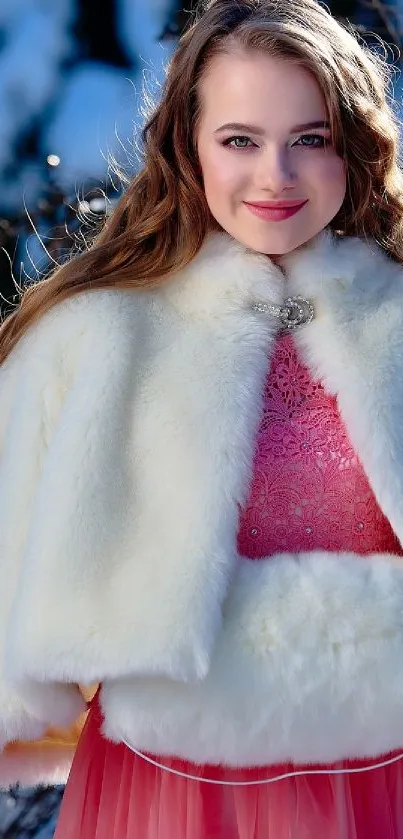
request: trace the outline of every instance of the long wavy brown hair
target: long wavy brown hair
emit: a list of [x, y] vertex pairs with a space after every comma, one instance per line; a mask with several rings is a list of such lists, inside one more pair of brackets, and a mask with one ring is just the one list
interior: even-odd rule
[[43, 280], [25, 291], [17, 308], [5, 321], [0, 330], [0, 363], [6, 358], [14, 346], [34, 321], [57, 303], [79, 292], [105, 288], [143, 289], [160, 284], [173, 273], [186, 266], [198, 252], [207, 233], [217, 225], [210, 212], [205, 197], [197, 153], [198, 126], [201, 117], [200, 80], [212, 58], [240, 46], [246, 50], [257, 50], [294, 61], [314, 74], [325, 97], [336, 151], [346, 162], [348, 185], [345, 202], [330, 226], [341, 235], [355, 235], [374, 238], [394, 260], [403, 263], [403, 178], [398, 157], [398, 123], [391, 104], [390, 69], [385, 57], [367, 47], [351, 28], [338, 23], [324, 6], [313, 0], [210, 0], [199, 9], [192, 24], [182, 37], [170, 64], [159, 103], [148, 117], [142, 132], [144, 163], [87, 251], [74, 256]]

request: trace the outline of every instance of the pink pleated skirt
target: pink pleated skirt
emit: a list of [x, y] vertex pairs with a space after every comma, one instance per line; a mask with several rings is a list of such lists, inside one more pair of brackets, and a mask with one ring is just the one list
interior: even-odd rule
[[[368, 761], [333, 765], [330, 769], [348, 768], [349, 774], [303, 775], [251, 786], [221, 785], [186, 779], [154, 766], [122, 744], [111, 743], [100, 734], [102, 716], [97, 695], [93, 701], [76, 753], [64, 794], [54, 839], [403, 839], [403, 760], [361, 774], [350, 771], [368, 765]], [[271, 766], [267, 768], [236, 769], [220, 766], [197, 766], [184, 760], [148, 755], [153, 759], [176, 771], [217, 781], [233, 782], [262, 780], [304, 768], [291, 765]], [[325, 768], [308, 766], [309, 770]], [[372, 763], [382, 763], [381, 757]]]

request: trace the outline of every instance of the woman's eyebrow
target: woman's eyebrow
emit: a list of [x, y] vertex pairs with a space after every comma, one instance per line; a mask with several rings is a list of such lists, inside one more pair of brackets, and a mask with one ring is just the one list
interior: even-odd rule
[[[214, 134], [224, 130], [244, 131], [258, 135], [263, 135], [266, 133], [264, 129], [258, 126], [249, 125], [241, 123], [228, 123], [224, 124], [215, 130]], [[330, 129], [330, 123], [324, 120], [320, 120], [294, 126], [294, 127], [290, 129], [290, 133], [295, 133], [315, 128]]]

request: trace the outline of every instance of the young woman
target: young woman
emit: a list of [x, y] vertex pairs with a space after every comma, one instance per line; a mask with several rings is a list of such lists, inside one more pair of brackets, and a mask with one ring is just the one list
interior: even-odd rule
[[[1, 600], [0, 765], [2, 783], [64, 779], [80, 729], [55, 839], [397, 839], [403, 836], [403, 325], [403, 178], [397, 162], [398, 130], [388, 100], [386, 67], [314, 0], [212, 0], [182, 39], [169, 69], [161, 101], [145, 126], [145, 163], [93, 246], [30, 291], [1, 329]], [[98, 686], [87, 717], [84, 696], [91, 685]]]

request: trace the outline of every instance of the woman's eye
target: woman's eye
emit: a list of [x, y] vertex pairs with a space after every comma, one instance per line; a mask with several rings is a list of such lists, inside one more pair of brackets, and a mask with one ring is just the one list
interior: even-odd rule
[[312, 134], [303, 135], [297, 139], [301, 141], [301, 145], [310, 148], [324, 148], [330, 141], [325, 137], [321, 135]]
[[248, 148], [247, 144], [252, 142], [249, 137], [245, 136], [236, 136], [228, 138], [224, 141], [224, 145], [227, 146], [238, 149]]
[[[297, 145], [307, 148], [325, 148], [330, 143], [330, 139], [318, 134], [307, 134], [305, 135], [301, 135], [297, 140], [292, 143], [292, 146]], [[239, 150], [254, 147], [256, 145], [248, 136], [238, 135], [226, 139], [223, 143], [224, 146], [228, 146]]]

